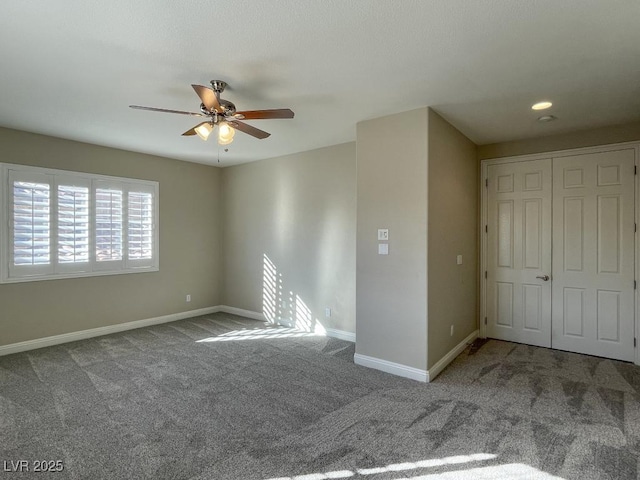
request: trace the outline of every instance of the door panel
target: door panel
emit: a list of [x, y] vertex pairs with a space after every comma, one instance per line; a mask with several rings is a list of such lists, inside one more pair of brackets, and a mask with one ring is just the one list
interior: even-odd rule
[[523, 201], [523, 214], [524, 212], [523, 226], [524, 230], [523, 235], [524, 246], [523, 244], [523, 268], [539, 269], [542, 267], [541, 248], [541, 241], [542, 203], [541, 199], [528, 199]]
[[528, 330], [541, 331], [543, 318], [542, 317], [543, 311], [542, 304], [543, 296], [542, 287], [538, 285], [523, 284], [524, 318], [524, 328]]
[[487, 335], [496, 338], [547, 347], [551, 346], [551, 283], [535, 277], [551, 274], [551, 197], [552, 189], [551, 176], [552, 170], [551, 159], [489, 166], [488, 171], [488, 250], [487, 254], [488, 268], [487, 295]]
[[617, 151], [557, 158], [553, 159], [553, 261], [552, 344], [554, 348], [624, 360], [633, 360], [634, 314], [634, 151], [630, 149]]

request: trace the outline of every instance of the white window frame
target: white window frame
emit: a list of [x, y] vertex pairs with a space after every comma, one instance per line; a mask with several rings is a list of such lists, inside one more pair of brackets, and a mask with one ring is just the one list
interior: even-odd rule
[[[0, 283], [11, 283], [122, 274], [152, 272], [159, 271], [159, 182], [93, 174], [4, 163], [0, 163], [0, 276]], [[50, 261], [49, 265], [23, 266], [15, 266], [13, 260], [13, 177], [21, 180], [42, 183], [46, 181], [50, 186]], [[89, 262], [59, 263], [58, 258], [58, 185], [73, 185], [89, 187]], [[96, 188], [108, 186], [121, 189], [123, 197], [122, 227], [123, 231], [122, 260], [112, 261], [96, 261], [96, 209], [95, 194]], [[152, 194], [153, 210], [152, 259], [129, 259], [128, 234], [128, 192], [143, 192]]]

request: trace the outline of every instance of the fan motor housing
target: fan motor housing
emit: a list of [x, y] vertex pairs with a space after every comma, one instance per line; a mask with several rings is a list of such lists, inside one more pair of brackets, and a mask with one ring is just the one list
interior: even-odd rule
[[219, 99], [219, 103], [224, 110], [225, 117], [227, 115], [232, 115], [236, 113], [236, 106], [231, 102], [223, 99]]
[[222, 114], [214, 110], [210, 110], [201, 102], [200, 108], [201, 112], [209, 116], [221, 115], [224, 116], [233, 116], [236, 112], [236, 106], [231, 102], [223, 99], [219, 99], [219, 103], [223, 110]]

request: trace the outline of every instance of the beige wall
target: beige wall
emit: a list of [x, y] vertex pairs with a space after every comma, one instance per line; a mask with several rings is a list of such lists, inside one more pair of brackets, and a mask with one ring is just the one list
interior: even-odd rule
[[532, 139], [484, 145], [478, 147], [478, 160], [519, 155], [540, 153], [568, 149], [640, 140], [640, 122], [623, 125], [612, 126]]
[[[477, 328], [478, 236], [478, 170], [476, 156], [476, 146], [467, 138], [435, 112], [429, 109], [428, 184], [428, 369], [432, 366]], [[464, 262], [457, 266], [456, 256], [461, 254]], [[452, 324], [455, 334], [450, 334]]]
[[[175, 313], [219, 304], [222, 277], [220, 261], [221, 221], [219, 213], [221, 172], [217, 168], [0, 128], [0, 162], [21, 164], [83, 172], [158, 181], [160, 194], [160, 272], [154, 272], [0, 285], [0, 345]], [[192, 303], [185, 303], [186, 294], [192, 294]]]
[[[426, 370], [427, 314], [427, 121], [427, 108], [362, 122], [357, 125], [357, 340], [356, 350], [358, 354], [396, 363], [422, 370]], [[377, 228], [389, 228], [389, 256], [378, 255]]]
[[[317, 321], [326, 327], [355, 333], [356, 156], [354, 142], [226, 168], [222, 172], [224, 195], [224, 237], [223, 244], [225, 285], [223, 295], [223, 304], [262, 313], [266, 301], [265, 314], [270, 315], [270, 303], [276, 303], [279, 316], [286, 320], [297, 319], [298, 326], [304, 326], [308, 316], [313, 324]], [[272, 280], [269, 269], [275, 269], [278, 287], [277, 292], [264, 294], [264, 289], [271, 291]], [[331, 318], [325, 318], [325, 307], [332, 309]], [[265, 254], [271, 264], [265, 274]]]

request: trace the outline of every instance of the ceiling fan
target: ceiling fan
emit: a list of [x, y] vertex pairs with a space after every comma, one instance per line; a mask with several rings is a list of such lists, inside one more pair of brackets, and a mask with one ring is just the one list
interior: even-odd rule
[[211, 87], [191, 84], [194, 90], [201, 100], [200, 112], [191, 112], [133, 105], [129, 108], [202, 117], [208, 117], [208, 119], [183, 133], [183, 137], [197, 135], [206, 141], [214, 129], [218, 125], [218, 144], [227, 145], [231, 143], [235, 134], [235, 129], [259, 139], [268, 138], [271, 134], [240, 121], [241, 120], [278, 119], [294, 118], [294, 112], [289, 109], [282, 109], [237, 111], [235, 106], [232, 102], [219, 98], [228, 83], [220, 80], [210, 80]]

